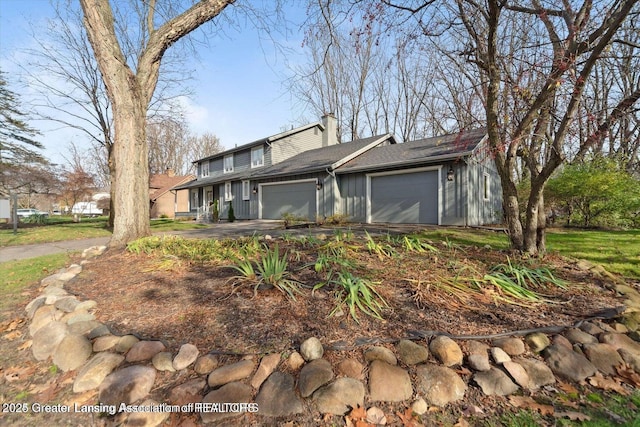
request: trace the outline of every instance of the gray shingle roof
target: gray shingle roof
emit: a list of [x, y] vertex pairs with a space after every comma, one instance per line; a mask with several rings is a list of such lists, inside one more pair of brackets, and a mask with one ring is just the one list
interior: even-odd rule
[[263, 168], [247, 170], [239, 172], [198, 179], [173, 188], [174, 190], [205, 186], [222, 183], [228, 181], [247, 179], [254, 179], [286, 175], [290, 175], [315, 172], [325, 170], [335, 163], [342, 160], [373, 143], [377, 141], [382, 142], [388, 140], [393, 144], [395, 144], [393, 137], [389, 135], [380, 135], [340, 144], [333, 145], [316, 149], [305, 151], [283, 161], [271, 166]]
[[431, 163], [456, 159], [465, 156], [470, 155], [486, 136], [486, 129], [479, 129], [470, 131], [419, 140], [374, 148], [353, 159], [336, 169], [336, 173], [349, 173], [359, 171], [386, 168], [396, 166]]
[[315, 149], [302, 152], [288, 159], [266, 168], [253, 171], [251, 178], [255, 178], [295, 174], [314, 172], [324, 170], [328, 168], [335, 163], [377, 141], [381, 142], [390, 139], [394, 145], [396, 141], [389, 135], [380, 135], [371, 137], [340, 144]]

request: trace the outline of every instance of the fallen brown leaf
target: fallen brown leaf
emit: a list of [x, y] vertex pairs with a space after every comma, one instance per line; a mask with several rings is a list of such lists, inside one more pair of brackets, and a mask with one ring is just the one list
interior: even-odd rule
[[572, 384], [561, 382], [559, 382], [558, 385], [559, 388], [566, 393], [579, 393], [579, 392]]
[[624, 387], [616, 380], [611, 378], [605, 377], [599, 372], [598, 372], [587, 380], [593, 386], [600, 389], [605, 390], [611, 390], [623, 395], [629, 395], [629, 391]]
[[24, 319], [21, 319], [17, 318], [19, 319], [14, 319], [10, 321], [4, 322], [0, 324], [0, 330], [2, 330], [6, 332], [9, 332], [15, 330], [20, 324], [24, 323]]
[[10, 341], [14, 340], [22, 336], [23, 334], [21, 331], [17, 330], [13, 330], [13, 331], [6, 334], [1, 337], [4, 339]]
[[28, 340], [24, 342], [19, 346], [18, 345], [18, 350], [24, 350], [30, 348], [32, 345], [32, 340]]
[[453, 426], [456, 427], [468, 427], [470, 426], [468, 422], [465, 418], [461, 417], [457, 420], [459, 421]]
[[7, 368], [4, 372], [4, 377], [7, 382], [21, 381], [32, 376], [32, 375], [36, 370], [34, 366], [29, 366], [27, 367], [13, 367]]
[[508, 401], [514, 406], [519, 408], [528, 409], [539, 411], [543, 415], [551, 415], [555, 412], [553, 406], [541, 404], [537, 402], [532, 398], [527, 396], [509, 396]]
[[629, 364], [625, 363], [616, 367], [616, 370], [621, 379], [622, 379], [629, 384], [635, 387], [640, 387], [640, 376]]
[[403, 427], [417, 427], [421, 426], [417, 419], [414, 418], [412, 409], [411, 408], [407, 408], [404, 413], [398, 412], [396, 412], [396, 413], [402, 422]]

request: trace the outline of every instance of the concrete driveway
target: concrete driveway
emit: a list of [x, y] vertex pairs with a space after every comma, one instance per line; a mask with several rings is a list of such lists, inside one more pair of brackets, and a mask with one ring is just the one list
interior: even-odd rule
[[[280, 220], [251, 220], [249, 221], [237, 221], [232, 223], [224, 222], [213, 224], [205, 228], [191, 230], [154, 233], [156, 235], [178, 235], [188, 238], [229, 238], [254, 235], [252, 234], [278, 236], [284, 233], [292, 235], [304, 235], [324, 233], [330, 235], [334, 233], [334, 228], [317, 227], [284, 229]], [[67, 252], [68, 253], [81, 251], [92, 246], [105, 245], [109, 242], [109, 237], [96, 238], [62, 241], [48, 243], [14, 246], [0, 247], [0, 262], [28, 259], [41, 256]], [[400, 233], [414, 232], [429, 227], [424, 225], [374, 224], [348, 224], [343, 228], [352, 230], [356, 233], [364, 233], [365, 228], [372, 234], [389, 233], [393, 234]]]

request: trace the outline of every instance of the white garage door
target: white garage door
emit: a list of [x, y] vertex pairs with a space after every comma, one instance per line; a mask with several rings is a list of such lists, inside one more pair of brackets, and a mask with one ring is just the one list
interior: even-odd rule
[[408, 173], [376, 176], [371, 176], [371, 192], [370, 196], [371, 204], [370, 218], [371, 222], [422, 224], [438, 224], [438, 170], [433, 170]]

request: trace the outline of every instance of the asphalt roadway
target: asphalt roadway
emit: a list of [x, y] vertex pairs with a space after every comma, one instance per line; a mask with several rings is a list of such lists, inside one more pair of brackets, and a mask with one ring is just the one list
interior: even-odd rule
[[[181, 231], [174, 231], [155, 233], [157, 235], [178, 235], [188, 238], [224, 238], [250, 236], [254, 234], [276, 236], [286, 233], [294, 235], [300, 234], [304, 235], [325, 233], [329, 236], [334, 233], [334, 228], [312, 227], [305, 227], [284, 229], [281, 220], [251, 220], [247, 221], [237, 221], [232, 223], [224, 222], [213, 224], [205, 228]], [[0, 262], [5, 262], [33, 258], [41, 256], [67, 252], [68, 253], [79, 252], [92, 246], [107, 245], [109, 237], [95, 238], [61, 241], [47, 243], [13, 246], [0, 247]], [[379, 224], [373, 225], [348, 224], [344, 228], [351, 229], [355, 232], [364, 232], [365, 227], [371, 234], [384, 233], [401, 233], [415, 231], [422, 228], [428, 228], [424, 226]]]

